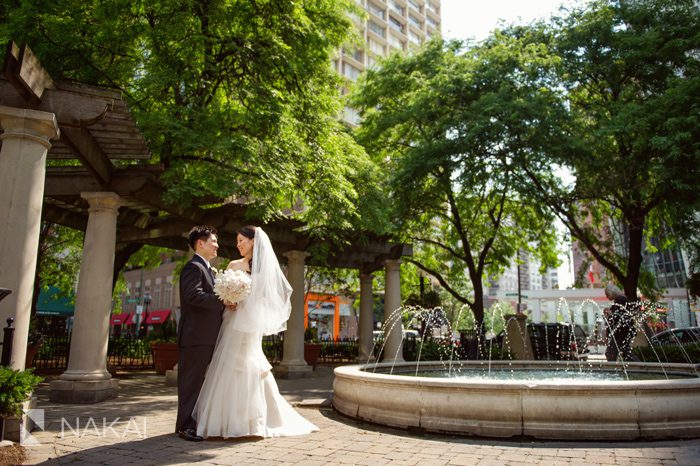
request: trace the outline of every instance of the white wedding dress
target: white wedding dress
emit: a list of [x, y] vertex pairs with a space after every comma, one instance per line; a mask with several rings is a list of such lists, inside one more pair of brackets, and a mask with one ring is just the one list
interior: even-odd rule
[[[257, 227], [255, 237], [251, 295], [239, 303], [235, 311], [224, 310], [223, 321], [213, 356], [206, 373], [206, 377], [192, 415], [197, 422], [197, 434], [203, 437], [221, 437], [225, 438], [249, 436], [272, 437], [302, 435], [319, 429], [295, 411], [280, 394], [269, 363], [262, 350], [262, 338], [264, 334], [276, 333], [285, 328], [289, 313], [285, 308], [281, 314], [278, 310], [288, 305], [291, 288], [282, 274], [267, 237], [261, 229]], [[262, 278], [259, 273], [260, 267], [266, 268], [277, 268], [274, 274], [268, 269]], [[280, 296], [281, 302], [277, 301], [276, 293]], [[271, 299], [270, 290], [274, 292]]]

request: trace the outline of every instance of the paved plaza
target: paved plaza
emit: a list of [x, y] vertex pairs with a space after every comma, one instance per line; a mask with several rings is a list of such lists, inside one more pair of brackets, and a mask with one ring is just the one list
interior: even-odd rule
[[300, 380], [278, 380], [281, 392], [307, 418], [320, 427], [320, 431], [305, 436], [271, 439], [210, 440], [197, 443], [183, 441], [173, 433], [176, 411], [176, 388], [165, 386], [164, 377], [150, 373], [124, 374], [120, 381], [121, 390], [119, 398], [94, 405], [60, 405], [49, 402], [46, 382], [38, 391], [38, 408], [45, 410], [45, 428], [34, 432], [33, 437], [41, 444], [27, 448], [27, 464], [66, 465], [187, 465], [301, 464], [306, 465], [348, 464], [375, 465], [386, 464], [409, 465], [510, 465], [533, 464], [558, 465], [611, 464], [700, 465], [700, 440], [641, 442], [567, 442], [491, 439], [428, 434], [398, 430], [355, 421], [333, 411], [328, 402], [332, 385], [332, 367], [318, 366], [312, 378]]

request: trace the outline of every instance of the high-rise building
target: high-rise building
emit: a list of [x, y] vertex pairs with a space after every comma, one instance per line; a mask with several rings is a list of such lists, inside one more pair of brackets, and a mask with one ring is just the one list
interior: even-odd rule
[[511, 263], [497, 279], [490, 279], [487, 296], [495, 296], [500, 292], [506, 292], [512, 295], [518, 290], [518, 279], [520, 282], [520, 290], [539, 290], [558, 289], [559, 283], [558, 272], [556, 268], [547, 268], [544, 273], [540, 272], [541, 261], [533, 255], [524, 250], [520, 252], [518, 261], [514, 259]]
[[[653, 237], [648, 240], [658, 250], [654, 251], [643, 245], [643, 267], [652, 273], [656, 279], [656, 286], [661, 289], [678, 288], [683, 288], [688, 275], [688, 263], [683, 250], [677, 247], [666, 249], [659, 249], [660, 240]], [[576, 286], [584, 288], [604, 287], [609, 283], [615, 281], [611, 273], [606, 270], [578, 241], [573, 241], [573, 249], [574, 269]], [[622, 231], [615, 238], [615, 247], [619, 255], [627, 254], [629, 238], [624, 228], [619, 227], [613, 231]]]
[[[363, 70], [374, 67], [379, 58], [385, 57], [396, 51], [404, 51], [419, 45], [440, 33], [441, 19], [441, 9], [440, 0], [357, 0], [358, 4], [366, 10], [367, 14], [364, 19], [356, 17], [354, 19], [363, 39], [362, 45], [355, 49], [344, 48], [334, 62], [335, 70], [351, 81], [355, 81]], [[344, 116], [345, 121], [354, 125], [358, 123], [359, 116], [356, 110], [346, 106]]]

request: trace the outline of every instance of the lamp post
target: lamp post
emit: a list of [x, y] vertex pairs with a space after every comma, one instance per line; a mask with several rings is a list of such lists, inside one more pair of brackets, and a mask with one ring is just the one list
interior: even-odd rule
[[143, 298], [144, 308], [143, 320], [142, 322], [144, 332], [147, 336], [148, 332], [147, 321], [149, 304], [151, 303], [151, 297], [149, 293], [146, 293]]

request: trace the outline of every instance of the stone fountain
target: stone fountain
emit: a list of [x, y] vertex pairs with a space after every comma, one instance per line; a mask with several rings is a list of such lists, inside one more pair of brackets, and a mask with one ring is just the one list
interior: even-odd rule
[[[333, 405], [338, 412], [353, 418], [398, 428], [419, 429], [432, 432], [506, 438], [524, 436], [542, 439], [591, 440], [620, 440], [700, 437], [700, 365], [593, 361], [488, 361], [440, 361], [393, 363], [377, 363], [339, 367], [335, 369]], [[467, 375], [475, 372], [486, 373], [507, 372], [506, 380]], [[554, 371], [555, 378], [534, 379], [528, 375], [541, 370]], [[433, 377], [446, 374], [460, 377]], [[611, 377], [600, 378], [601, 373]]]

